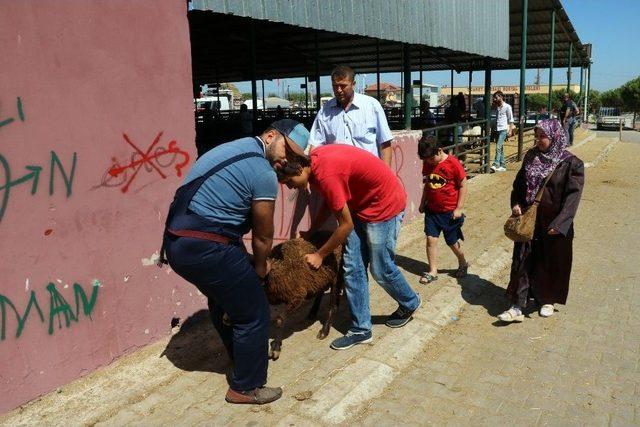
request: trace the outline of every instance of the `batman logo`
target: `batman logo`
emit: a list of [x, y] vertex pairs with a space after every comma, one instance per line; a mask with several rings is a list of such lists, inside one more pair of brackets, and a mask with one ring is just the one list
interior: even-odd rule
[[428, 180], [427, 180], [430, 187], [430, 188], [435, 189], [439, 189], [446, 185], [447, 181], [448, 180], [444, 179], [442, 176], [433, 173], [428, 176]]

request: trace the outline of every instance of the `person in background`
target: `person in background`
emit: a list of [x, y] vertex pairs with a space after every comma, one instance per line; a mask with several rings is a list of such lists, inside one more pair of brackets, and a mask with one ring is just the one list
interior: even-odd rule
[[383, 109], [378, 100], [367, 95], [355, 93], [355, 75], [354, 70], [346, 66], [336, 66], [332, 72], [331, 76], [334, 98], [326, 102], [318, 112], [310, 131], [311, 137], [309, 142], [312, 148], [330, 144], [346, 144], [363, 149], [380, 158], [390, 167], [392, 159], [392, 149], [391, 145], [393, 138]]
[[570, 93], [563, 93], [563, 104], [560, 110], [560, 117], [561, 123], [563, 127], [566, 131], [568, 135], [568, 144], [569, 146], [573, 145], [574, 133], [575, 117], [580, 114], [580, 110], [576, 104], [571, 98]]
[[241, 134], [244, 136], [251, 136], [253, 133], [253, 114], [248, 110], [248, 106], [246, 104], [242, 104], [240, 107], [239, 117]]
[[458, 111], [458, 121], [461, 121], [463, 116], [467, 113], [466, 106], [466, 99], [463, 93], [459, 92], [456, 96], [456, 104]]
[[496, 110], [496, 128], [497, 136], [496, 153], [491, 169], [494, 172], [502, 172], [506, 171], [506, 165], [504, 153], [504, 143], [507, 138], [512, 136], [515, 128], [514, 123], [512, 107], [504, 101], [504, 94], [500, 91], [496, 91], [493, 96], [493, 103]]
[[422, 129], [436, 126], [436, 119], [435, 115], [431, 112], [430, 108], [430, 104], [427, 100], [422, 100], [420, 107], [420, 127]]
[[537, 194], [547, 177], [552, 174], [542, 194], [541, 200], [538, 206], [534, 237], [531, 241], [522, 243], [518, 242], [514, 244], [513, 257], [509, 284], [506, 292], [510, 303], [510, 308], [498, 316], [499, 320], [506, 322], [522, 322], [524, 318], [523, 310], [531, 297], [540, 307], [539, 314], [543, 317], [553, 316], [555, 309], [553, 304], [566, 304], [568, 294], [572, 261], [572, 246], [574, 234], [573, 222], [577, 211], [584, 184], [584, 166], [582, 161], [566, 149], [567, 143], [566, 134], [559, 121], [554, 119], [540, 121], [535, 129], [535, 147], [529, 150], [525, 155], [522, 166], [514, 181], [511, 196], [512, 215], [520, 215], [533, 204]]
[[467, 192], [467, 181], [466, 174], [460, 162], [455, 156], [446, 154], [432, 136], [423, 136], [419, 144], [419, 156], [423, 161], [423, 175], [424, 187], [421, 201], [419, 207], [419, 212], [425, 214], [426, 249], [429, 267], [429, 271], [423, 273], [419, 281], [423, 284], [427, 284], [438, 279], [438, 242], [440, 234], [444, 234], [445, 241], [458, 260], [458, 268], [455, 274], [457, 278], [466, 277], [468, 265], [461, 247], [460, 241], [464, 239], [462, 231], [464, 220], [463, 208]]

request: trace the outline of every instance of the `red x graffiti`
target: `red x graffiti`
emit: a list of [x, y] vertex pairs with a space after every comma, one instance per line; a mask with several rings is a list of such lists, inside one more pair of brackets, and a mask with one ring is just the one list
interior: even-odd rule
[[125, 194], [128, 190], [130, 185], [133, 181], [142, 167], [146, 165], [150, 166], [157, 171], [161, 178], [165, 179], [167, 177], [153, 160], [167, 154], [182, 154], [184, 161], [175, 166], [177, 176], [182, 176], [182, 168], [186, 167], [189, 161], [189, 154], [178, 147], [175, 140], [171, 141], [167, 149], [161, 147], [157, 149], [154, 154], [151, 154], [154, 148], [158, 143], [163, 133], [161, 130], [145, 152], [133, 143], [127, 134], [122, 133], [125, 140], [141, 157], [124, 166], [120, 166], [115, 164], [109, 169], [108, 174], [113, 177], [117, 177], [128, 169], [132, 169], [133, 172], [121, 190]]

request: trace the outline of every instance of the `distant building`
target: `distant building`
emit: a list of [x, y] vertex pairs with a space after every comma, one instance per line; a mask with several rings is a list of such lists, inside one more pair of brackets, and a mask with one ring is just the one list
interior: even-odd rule
[[[400, 103], [402, 98], [402, 88], [398, 86], [391, 83], [381, 82], [380, 85], [380, 101], [382, 105], [393, 106]], [[377, 94], [378, 88], [377, 84], [373, 84], [365, 87], [365, 94], [377, 98]]]
[[[484, 98], [484, 86], [471, 86], [471, 102], [469, 103], [469, 86], [451, 87], [444, 85], [440, 93], [440, 103], [448, 103], [452, 91], [455, 97], [461, 91], [467, 100], [467, 107], [470, 103], [472, 106], [479, 99]], [[519, 97], [520, 85], [497, 85], [491, 87], [491, 94], [499, 90], [503, 92], [505, 96], [505, 101], [517, 109], [519, 104]], [[539, 94], [548, 95], [549, 85], [525, 85], [525, 94]], [[566, 90], [566, 84], [557, 84], [552, 87], [553, 91]], [[580, 93], [580, 85], [570, 85], [570, 90], [575, 93]]]
[[[426, 83], [422, 83], [422, 99], [428, 101], [431, 107], [435, 107], [439, 105], [439, 94], [440, 90], [439, 86]], [[420, 106], [420, 85], [412, 84], [414, 102], [414, 106]]]

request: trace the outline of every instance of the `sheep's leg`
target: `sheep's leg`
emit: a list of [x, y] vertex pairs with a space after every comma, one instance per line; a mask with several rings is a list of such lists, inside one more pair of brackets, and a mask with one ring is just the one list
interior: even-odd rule
[[321, 293], [315, 297], [314, 302], [308, 315], [308, 319], [317, 319], [319, 309], [324, 293]]
[[274, 340], [271, 342], [269, 356], [274, 361], [278, 359], [280, 355], [281, 351], [283, 330], [284, 324], [287, 316], [298, 307], [300, 306], [301, 302], [297, 301], [287, 305], [283, 313], [278, 314], [275, 320], [276, 327]]
[[327, 337], [333, 322], [334, 315], [337, 311], [340, 300], [340, 296], [344, 287], [344, 278], [342, 266], [342, 259], [338, 264], [338, 274], [335, 282], [330, 286], [330, 295], [329, 312], [327, 318], [324, 323], [322, 328], [317, 335], [317, 339], [323, 339]]
[[323, 339], [327, 337], [331, 327], [335, 313], [336, 313], [339, 301], [339, 296], [342, 288], [341, 283], [341, 279], [339, 278], [332, 284], [330, 290], [330, 297], [329, 310], [327, 318], [324, 323], [322, 328], [317, 335], [317, 339]]
[[282, 338], [283, 331], [283, 327], [287, 312], [279, 314], [278, 315], [275, 320], [275, 324], [276, 328], [275, 332], [275, 336], [270, 346], [269, 357], [274, 361], [278, 359], [281, 352]]

